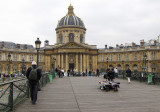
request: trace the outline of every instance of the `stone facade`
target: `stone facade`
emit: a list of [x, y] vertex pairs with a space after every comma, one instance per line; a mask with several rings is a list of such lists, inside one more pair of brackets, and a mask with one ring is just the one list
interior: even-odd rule
[[[116, 48], [112, 47], [107, 48], [106, 44], [104, 49], [97, 49], [96, 45], [88, 45], [85, 40], [86, 29], [82, 20], [74, 14], [73, 10], [73, 6], [70, 5], [68, 9], [67, 15], [62, 18], [58, 23], [56, 30], [56, 35], [57, 43], [54, 45], [49, 45], [49, 41], [45, 41], [45, 45], [43, 49], [40, 49], [39, 66], [43, 72], [51, 71], [57, 67], [61, 67], [65, 72], [69, 69], [74, 69], [78, 72], [83, 72], [90, 71], [95, 72], [98, 67], [102, 73], [106, 71], [107, 67], [116, 67], [120, 70], [126, 70], [129, 66], [132, 71], [136, 70], [140, 71], [159, 72], [160, 70], [160, 46], [159, 39], [150, 41], [148, 43], [143, 40], [140, 41], [140, 45], [134, 44], [136, 43], [126, 44], [126, 46], [120, 45], [116, 45]], [[4, 73], [8, 74], [8, 72], [15, 73], [20, 73], [22, 70], [22, 65], [25, 65], [24, 70], [25, 70], [30, 66], [32, 61], [37, 61], [37, 52], [35, 48], [31, 45], [17, 44], [10, 42], [5, 42], [1, 41], [0, 44], [0, 73]], [[11, 55], [11, 61], [8, 60], [8, 56], [9, 52]], [[145, 54], [148, 57], [144, 58]]]

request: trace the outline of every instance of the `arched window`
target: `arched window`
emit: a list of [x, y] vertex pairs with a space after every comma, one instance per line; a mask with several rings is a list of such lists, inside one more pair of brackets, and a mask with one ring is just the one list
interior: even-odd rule
[[60, 43], [63, 43], [63, 35], [61, 33], [60, 38]]
[[138, 67], [135, 63], [133, 66], [133, 70], [136, 71], [137, 71]]
[[69, 42], [73, 42], [74, 40], [74, 35], [75, 34], [71, 33], [69, 35]]
[[80, 43], [83, 43], [83, 35], [80, 35]]

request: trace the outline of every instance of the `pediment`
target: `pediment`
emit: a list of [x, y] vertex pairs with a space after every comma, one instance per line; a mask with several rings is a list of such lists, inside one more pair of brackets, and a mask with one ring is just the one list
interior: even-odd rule
[[84, 46], [74, 42], [70, 42], [68, 43], [67, 43], [63, 45], [58, 47], [59, 48], [88, 48]]

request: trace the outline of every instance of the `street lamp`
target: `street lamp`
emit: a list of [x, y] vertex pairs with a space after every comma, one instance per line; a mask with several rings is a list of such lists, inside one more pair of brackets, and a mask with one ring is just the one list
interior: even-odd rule
[[122, 70], [124, 70], [124, 61], [122, 59]]
[[22, 61], [22, 65], [21, 66], [22, 70], [22, 74], [26, 75], [25, 74], [25, 72], [24, 74], [25, 70], [24, 71], [25, 67], [24, 63], [25, 61], [23, 57]]
[[107, 62], [107, 70], [108, 68], [108, 56], [106, 60]]
[[11, 56], [10, 52], [8, 55], [9, 66], [8, 69], [8, 74], [10, 74], [10, 63], [12, 63]]
[[147, 60], [147, 55], [145, 53], [143, 57], [144, 65], [145, 65], [144, 69], [146, 72], [147, 66], [146, 67]]
[[37, 40], [36, 39], [35, 44], [37, 52], [37, 66], [38, 68], [39, 55], [40, 46], [41, 42], [38, 37]]

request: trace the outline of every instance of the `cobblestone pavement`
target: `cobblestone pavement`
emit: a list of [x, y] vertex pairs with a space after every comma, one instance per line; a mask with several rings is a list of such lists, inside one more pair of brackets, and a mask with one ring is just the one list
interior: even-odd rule
[[57, 78], [53, 80], [53, 82], [48, 84], [44, 87], [41, 89], [43, 90], [38, 93], [38, 100], [36, 105], [32, 105], [30, 101], [30, 99], [28, 99], [17, 107], [14, 112], [160, 112], [160, 86], [150, 85], [144, 84], [146, 83], [134, 82], [132, 80], [131, 84], [127, 84], [127, 80], [120, 80], [122, 79], [115, 80], [120, 82], [120, 88], [118, 92], [111, 91], [107, 92], [99, 89], [99, 85], [98, 83], [99, 81], [103, 81], [103, 77], [68, 77], [70, 78], [67, 77], [63, 78]]

